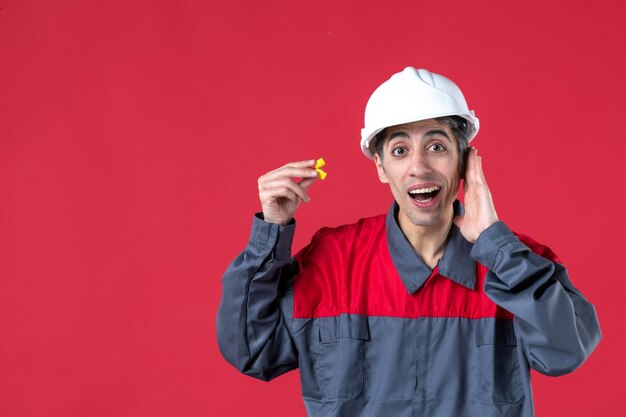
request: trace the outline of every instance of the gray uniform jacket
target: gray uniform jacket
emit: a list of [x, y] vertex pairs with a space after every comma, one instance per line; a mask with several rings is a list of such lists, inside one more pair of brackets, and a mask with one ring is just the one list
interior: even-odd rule
[[[256, 215], [248, 245], [224, 273], [222, 299], [217, 318], [217, 336], [222, 355], [242, 373], [267, 381], [293, 369], [300, 368], [303, 398], [309, 416], [382, 417], [447, 417], [534, 416], [530, 378], [530, 368], [548, 375], [559, 375], [572, 371], [586, 360], [601, 338], [595, 309], [571, 283], [565, 268], [551, 250], [528, 237], [511, 232], [501, 221], [486, 229], [472, 246], [453, 224], [443, 255], [434, 271], [425, 265], [413, 250], [397, 224], [395, 203], [388, 214], [364, 219], [354, 224], [318, 230], [308, 246], [292, 258], [290, 249], [296, 222], [283, 226], [267, 223]], [[460, 202], [455, 202], [455, 212], [463, 210]]]

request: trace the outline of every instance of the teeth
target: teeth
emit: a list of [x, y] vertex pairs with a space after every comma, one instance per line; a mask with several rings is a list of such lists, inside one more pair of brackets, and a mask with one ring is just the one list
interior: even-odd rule
[[429, 193], [438, 190], [440, 190], [440, 187], [436, 186], [434, 186], [432, 187], [424, 188], [420, 189], [416, 189], [409, 191], [409, 193], [414, 195], [417, 194]]

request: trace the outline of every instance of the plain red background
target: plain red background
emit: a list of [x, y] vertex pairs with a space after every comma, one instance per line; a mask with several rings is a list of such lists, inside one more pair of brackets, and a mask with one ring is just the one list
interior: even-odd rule
[[253, 212], [258, 211], [257, 176], [288, 161], [324, 156], [329, 178], [311, 189], [312, 202], [300, 209], [294, 251], [306, 244], [315, 230], [387, 211], [391, 198], [387, 186], [379, 184], [372, 163], [361, 155], [358, 144], [364, 106], [371, 92], [393, 73], [410, 64], [444, 74], [459, 84], [483, 125], [476, 140], [500, 217], [512, 227], [552, 247], [568, 267], [574, 283], [596, 306], [605, 338], [584, 367], [560, 379], [533, 374], [537, 416], [604, 416], [622, 414], [625, 339], [623, 322], [624, 274], [624, 108], [626, 63], [624, 57], [626, 7], [624, 1], [355, 1], [46, 1], [0, 0], [0, 417], [63, 416], [304, 416], [297, 371], [266, 384], [239, 374], [220, 357], [214, 335], [222, 272], [246, 243]]

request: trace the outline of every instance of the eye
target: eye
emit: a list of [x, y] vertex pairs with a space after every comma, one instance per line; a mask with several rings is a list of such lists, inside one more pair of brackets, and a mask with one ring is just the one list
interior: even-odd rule
[[407, 150], [405, 147], [399, 146], [393, 149], [391, 153], [394, 156], [400, 157], [406, 154]]
[[439, 143], [434, 143], [427, 148], [435, 152], [443, 152], [447, 149], [446, 148], [443, 144]]

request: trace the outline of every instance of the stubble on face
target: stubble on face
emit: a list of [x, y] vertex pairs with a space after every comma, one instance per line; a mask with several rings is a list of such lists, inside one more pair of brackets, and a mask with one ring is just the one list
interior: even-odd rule
[[[377, 159], [379, 167], [379, 176], [382, 182], [387, 182], [399, 207], [398, 220], [401, 226], [411, 224], [420, 228], [432, 228], [438, 225], [444, 226], [452, 221], [453, 210], [452, 205], [458, 193], [460, 177], [458, 170], [459, 159], [458, 148], [455, 137], [449, 129], [434, 120], [416, 122], [389, 128], [386, 138], [389, 142], [385, 144], [385, 161]], [[407, 190], [419, 184], [433, 184], [441, 187], [434, 205], [427, 208], [417, 207]], [[404, 133], [406, 137], [404, 146], [408, 148], [407, 158], [398, 158], [393, 153], [396, 145], [393, 139], [395, 131]], [[446, 148], [446, 152], [431, 152], [428, 147], [438, 143], [443, 144]], [[420, 152], [421, 158], [407, 159], [411, 152]], [[444, 131], [446, 135], [432, 135], [433, 131]]]
[[441, 198], [436, 205], [428, 209], [416, 208], [404, 190], [412, 185], [412, 182], [406, 183], [403, 190], [392, 189], [392, 193], [399, 207], [398, 218], [401, 226], [409, 222], [413, 225], [422, 228], [432, 228], [439, 225], [447, 224], [451, 221], [453, 213], [453, 208], [452, 204], [456, 198], [458, 191], [458, 178], [453, 178], [451, 182], [443, 176], [437, 175], [433, 175], [425, 177], [419, 177], [418, 182], [424, 182], [435, 183], [441, 185]]
[[[405, 214], [407, 218], [413, 225], [421, 227], [431, 227], [439, 224], [444, 213], [446, 211], [444, 206], [444, 210], [436, 210], [429, 213], [423, 212], [420, 217], [415, 211], [409, 210], [400, 210], [399, 215]], [[452, 206], [450, 206], [450, 211], [452, 210]]]

